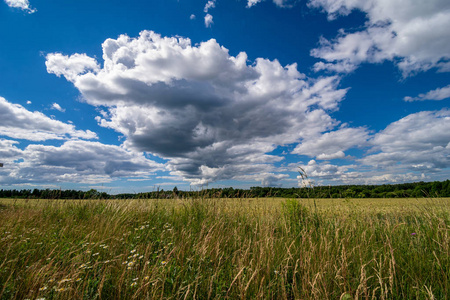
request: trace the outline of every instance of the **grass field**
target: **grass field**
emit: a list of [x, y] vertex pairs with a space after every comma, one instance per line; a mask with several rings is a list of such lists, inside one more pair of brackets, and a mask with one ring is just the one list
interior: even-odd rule
[[284, 299], [449, 299], [450, 292], [450, 199], [269, 199], [126, 200], [22, 200], [0, 199], [0, 299]]

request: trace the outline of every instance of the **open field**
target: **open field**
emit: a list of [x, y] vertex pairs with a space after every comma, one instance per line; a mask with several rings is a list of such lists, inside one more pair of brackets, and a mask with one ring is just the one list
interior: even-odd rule
[[265, 199], [126, 200], [24, 200], [0, 199], [0, 299], [201, 299], [412, 299], [449, 299], [450, 293], [450, 199], [289, 199], [269, 198]]

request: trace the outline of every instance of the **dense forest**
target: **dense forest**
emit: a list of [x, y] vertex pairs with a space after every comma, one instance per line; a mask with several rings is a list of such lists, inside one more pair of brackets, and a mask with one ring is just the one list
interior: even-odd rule
[[155, 191], [143, 193], [124, 194], [112, 195], [92, 189], [88, 191], [70, 190], [54, 190], [46, 189], [0, 190], [0, 198], [55, 199], [128, 199], [133, 198], [137, 199], [142, 198], [165, 199], [201, 197], [228, 198], [253, 198], [272, 197], [295, 198], [388, 198], [411, 197], [415, 198], [430, 197], [450, 197], [450, 180], [445, 181], [423, 182], [382, 185], [353, 185], [325, 186], [296, 188], [260, 187], [252, 187], [249, 189], [219, 188], [204, 189], [197, 191], [180, 191], [176, 187], [172, 190], [159, 189]]

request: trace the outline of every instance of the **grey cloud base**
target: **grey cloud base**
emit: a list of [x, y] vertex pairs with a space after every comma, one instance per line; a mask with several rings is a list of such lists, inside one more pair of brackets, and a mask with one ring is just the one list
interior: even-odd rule
[[[338, 89], [339, 78], [334, 76], [315, 79], [308, 78], [297, 70], [296, 64], [283, 67], [276, 61], [258, 59], [251, 65], [247, 65], [247, 55], [243, 52], [235, 57], [229, 55], [228, 50], [212, 39], [193, 47], [189, 39], [163, 37], [151, 31], [143, 31], [137, 39], [122, 35], [117, 40], [109, 39], [103, 43], [103, 68], [97, 68], [98, 64], [93, 59], [82, 54], [76, 54], [62, 58], [62, 54], [48, 54], [46, 63], [48, 72], [64, 76], [79, 89], [87, 103], [107, 108], [107, 113], [96, 118], [101, 126], [111, 128], [127, 137], [123, 145], [127, 148], [151, 153], [169, 160], [168, 167], [173, 173], [195, 184], [234, 178], [241, 175], [275, 172], [274, 163], [282, 158], [267, 154], [280, 145], [296, 143], [305, 138], [333, 128], [337, 122], [328, 115], [328, 111], [335, 110], [346, 93], [346, 89]], [[85, 59], [85, 66], [80, 66], [80, 57]]]

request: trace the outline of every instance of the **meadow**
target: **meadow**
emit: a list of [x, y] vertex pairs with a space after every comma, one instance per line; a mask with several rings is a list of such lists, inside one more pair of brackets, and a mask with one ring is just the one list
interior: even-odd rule
[[410, 199], [288, 199], [272, 198], [248, 199], [199, 199], [139, 200], [26, 200], [0, 199], [0, 299], [448, 299], [450, 295], [450, 198]]

